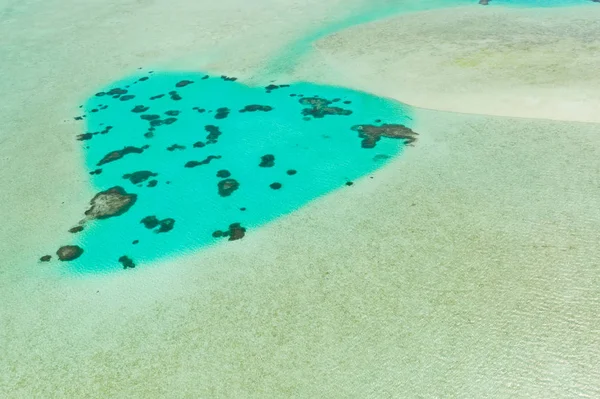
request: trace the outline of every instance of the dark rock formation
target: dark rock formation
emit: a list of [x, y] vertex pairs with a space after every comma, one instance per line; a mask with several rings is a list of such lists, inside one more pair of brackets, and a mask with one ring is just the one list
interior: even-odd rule
[[270, 184], [270, 188], [274, 190], [278, 190], [282, 188], [282, 184], [278, 182], [273, 182], [275, 183]]
[[154, 229], [157, 227], [159, 228], [153, 231], [156, 233], [163, 233], [171, 231], [174, 227], [175, 219], [171, 218], [167, 218], [160, 221], [156, 216], [152, 215], [144, 218], [140, 221], [147, 229]]
[[400, 124], [384, 124], [380, 126], [370, 125], [354, 125], [351, 129], [359, 133], [359, 137], [363, 139], [360, 145], [364, 148], [374, 148], [377, 142], [383, 137], [398, 139], [404, 139], [406, 144], [414, 143], [417, 133], [405, 126]]
[[122, 255], [118, 260], [123, 266], [124, 269], [133, 268], [135, 268], [135, 264], [132, 259], [125, 255]]
[[157, 176], [158, 174], [150, 171], [144, 170], [142, 171], [138, 171], [131, 173], [126, 174], [122, 175], [123, 179], [127, 179], [131, 181], [130, 182], [134, 184], [138, 184], [143, 182], [147, 180], [148, 178]]
[[145, 149], [149, 148], [148, 144], [141, 147], [127, 146], [120, 150], [116, 150], [109, 153], [104, 156], [97, 164], [97, 167], [107, 163], [116, 161], [122, 158], [126, 155], [135, 153], [136, 154], [141, 154]]
[[258, 112], [256, 111], [268, 112], [273, 110], [273, 107], [265, 105], [261, 105], [251, 104], [253, 105], [248, 105], [239, 111], [240, 113], [249, 112]]
[[188, 80], [183, 80], [179, 82], [175, 85], [178, 88], [184, 87], [195, 82]]
[[121, 186], [116, 186], [95, 195], [90, 202], [91, 206], [85, 213], [88, 219], [104, 219], [121, 215], [129, 210], [135, 203], [137, 199], [137, 194], [128, 194]]
[[229, 227], [227, 231], [217, 230], [211, 234], [214, 238], [229, 237], [228, 241], [233, 241], [241, 239], [245, 236], [246, 228], [242, 227], [240, 223], [232, 223]]
[[50, 255], [45, 255], [39, 258], [41, 259], [38, 259], [42, 262], [49, 262], [51, 260], [52, 256]]
[[311, 116], [314, 118], [322, 118], [328, 115], [339, 115], [346, 116], [352, 114], [352, 111], [339, 107], [334, 106], [330, 106], [332, 103], [332, 101], [316, 97], [307, 97], [299, 99], [299, 102], [303, 105], [311, 107], [302, 110], [302, 114], [306, 117]]
[[76, 245], [66, 245], [68, 246], [63, 246], [58, 249], [57, 254], [58, 258], [62, 261], [71, 261], [81, 256], [83, 252], [82, 248]]
[[206, 130], [209, 134], [206, 136], [207, 144], [213, 144], [217, 143], [218, 139], [218, 138], [222, 133], [219, 128], [218, 126], [212, 125], [206, 125], [205, 128], [205, 132]]
[[230, 109], [225, 107], [221, 107], [216, 110], [216, 113], [214, 117], [216, 119], [222, 119], [226, 118], [229, 114], [230, 113]]
[[270, 154], [266, 154], [261, 157], [261, 162], [259, 163], [259, 167], [273, 167], [274, 165], [275, 158], [274, 155]]
[[220, 159], [221, 157], [222, 156], [217, 156], [209, 155], [208, 157], [201, 161], [188, 161], [185, 165], [186, 168], [194, 168], [194, 167], [208, 164], [214, 159]]
[[221, 197], [225, 197], [229, 196], [235, 191], [238, 189], [240, 184], [237, 180], [230, 178], [226, 179], [225, 179], [218, 182], [218, 192]]
[[81, 232], [84, 228], [84, 227], [80, 225], [78, 226], [73, 227], [67, 231], [69, 231], [71, 233], [76, 233]]
[[185, 146], [177, 144], [173, 144], [167, 148], [168, 151], [183, 150], [186, 148]]

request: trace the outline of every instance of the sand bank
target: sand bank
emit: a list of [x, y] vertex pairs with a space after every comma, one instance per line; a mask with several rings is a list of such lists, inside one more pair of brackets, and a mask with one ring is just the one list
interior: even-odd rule
[[329, 36], [317, 42], [314, 57], [308, 63], [324, 62], [328, 70], [336, 71], [341, 81], [352, 80], [359, 87], [401, 100], [414, 106], [457, 112], [576, 121], [600, 122], [600, 81], [597, 77], [600, 49], [600, 6], [592, 5], [579, 7], [540, 9], [489, 7], [466, 7], [449, 10], [438, 10], [404, 15], [354, 27]]

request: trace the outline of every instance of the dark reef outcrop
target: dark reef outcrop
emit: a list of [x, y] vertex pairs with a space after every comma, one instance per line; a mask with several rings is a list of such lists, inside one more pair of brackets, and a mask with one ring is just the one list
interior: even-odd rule
[[121, 186], [116, 186], [104, 191], [103, 191], [95, 195], [90, 202], [91, 206], [85, 213], [87, 219], [104, 219], [121, 215], [128, 211], [135, 203], [137, 199], [137, 194], [128, 194]]
[[81, 256], [84, 252], [82, 248], [76, 245], [67, 245], [59, 248], [56, 254], [61, 261], [71, 261]]
[[141, 147], [127, 146], [120, 150], [111, 151], [102, 158], [97, 164], [98, 167], [104, 164], [116, 161], [122, 158], [126, 155], [131, 154], [140, 154], [150, 146], [145, 145]]
[[312, 116], [314, 118], [322, 118], [328, 115], [336, 115], [347, 116], [353, 113], [352, 111], [340, 107], [332, 106], [331, 107], [332, 101], [317, 97], [306, 97], [299, 100], [300, 104], [307, 106], [310, 106], [310, 108], [306, 108], [302, 110], [302, 114], [306, 117]]
[[356, 125], [351, 128], [354, 131], [358, 132], [359, 137], [363, 139], [360, 145], [364, 148], [374, 148], [379, 140], [383, 137], [397, 139], [404, 139], [406, 144], [410, 144], [416, 141], [416, 137], [418, 134], [406, 126], [399, 124], [384, 124], [380, 126], [364, 124], [366, 125]]
[[218, 182], [218, 193], [221, 197], [225, 197], [229, 196], [235, 191], [239, 188], [240, 185], [238, 181], [234, 179], [230, 178], [226, 179], [225, 179]]

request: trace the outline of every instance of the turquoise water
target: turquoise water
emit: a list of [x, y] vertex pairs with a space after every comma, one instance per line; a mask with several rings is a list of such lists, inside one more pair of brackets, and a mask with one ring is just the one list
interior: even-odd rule
[[[135, 204], [122, 215], [84, 223], [84, 230], [74, 234], [70, 244], [78, 244], [85, 250], [79, 258], [69, 263], [69, 270], [80, 273], [119, 270], [126, 266], [138, 265], [252, 233], [260, 226], [297, 209], [311, 201], [336, 189], [352, 189], [353, 181], [369, 174], [400, 153], [406, 144], [405, 140], [382, 137], [373, 148], [364, 148], [361, 136], [351, 127], [358, 125], [400, 124], [412, 127], [411, 108], [397, 102], [344, 88], [302, 83], [272, 87], [251, 87], [231, 78], [206, 75], [200, 72], [186, 73], [139, 71], [139, 74], [112, 84], [90, 98], [84, 106], [81, 118], [87, 129], [80, 137], [85, 150], [85, 163], [94, 187], [100, 192], [116, 186], [137, 197]], [[349, 26], [384, 17], [395, 13], [471, 4], [467, 0], [445, 1], [432, 0], [402, 3], [383, 1], [374, 9], [332, 24], [291, 44], [266, 67], [266, 74], [273, 76], [292, 65], [319, 38]], [[320, 116], [309, 113], [311, 106], [303, 102], [306, 98], [328, 99], [338, 114]], [[490, 5], [547, 6], [546, 2], [534, 0], [527, 1], [493, 0]], [[119, 159], [105, 163], [100, 162], [108, 153], [134, 148]], [[552, 2], [554, 6], [585, 4], [580, 0]], [[83, 214], [73, 216], [73, 227], [83, 218]], [[223, 188], [233, 190], [225, 194]]]
[[[348, 89], [301, 83], [269, 90], [264, 87], [252, 87], [221, 77], [207, 77], [202, 73], [175, 74], [167, 73], [147, 73], [112, 85], [85, 103], [87, 132], [93, 134], [84, 136], [86, 167], [92, 172], [100, 168], [102, 173], [91, 175], [93, 185], [101, 191], [116, 186], [138, 195], [136, 203], [123, 215], [87, 223], [74, 242], [84, 248], [83, 256], [69, 263], [74, 271], [99, 271], [123, 268], [118, 258], [126, 255], [137, 264], [229, 239], [225, 237], [212, 237], [215, 230], [226, 231], [236, 222], [250, 234], [259, 226], [296, 209], [316, 198], [336, 189], [353, 189], [351, 182], [373, 171], [403, 149], [403, 139], [381, 138], [373, 148], [363, 148], [358, 133], [350, 128], [354, 125], [396, 123], [411, 125], [410, 111], [399, 103]], [[332, 100], [332, 104], [350, 115], [329, 115], [314, 117], [304, 111], [312, 109], [301, 99], [315, 97]], [[147, 216], [176, 220], [171, 231], [160, 233], [145, 227], [141, 220]], [[130, 153], [115, 161], [97, 165], [106, 154], [130, 146], [141, 148], [147, 146], [141, 153]], [[228, 178], [237, 180], [240, 187], [228, 196], [219, 196], [218, 183]], [[123, 177], [139, 171], [148, 171], [154, 173], [138, 185]], [[272, 107], [252, 112], [242, 112], [249, 104]], [[216, 142], [210, 143], [209, 134], [217, 129]], [[194, 81], [182, 87], [177, 87], [177, 82]], [[128, 92], [113, 90], [114, 95], [101, 94], [117, 88]], [[152, 117], [164, 122], [151, 122]], [[160, 125], [151, 130], [151, 123]]]

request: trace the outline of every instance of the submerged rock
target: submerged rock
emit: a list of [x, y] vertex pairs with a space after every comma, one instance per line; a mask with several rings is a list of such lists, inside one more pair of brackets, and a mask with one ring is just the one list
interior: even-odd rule
[[201, 161], [188, 161], [185, 165], [186, 168], [194, 168], [194, 167], [208, 164], [214, 159], [220, 159], [221, 157], [222, 156], [217, 156], [209, 155], [208, 157]]
[[228, 240], [233, 241], [241, 239], [245, 236], [246, 228], [242, 227], [240, 223], [231, 223], [227, 231], [217, 230], [211, 234], [214, 238], [229, 237]]
[[273, 167], [274, 165], [275, 158], [274, 155], [270, 154], [266, 154], [261, 157], [261, 162], [259, 163], [259, 167]]
[[259, 111], [266, 112], [273, 110], [273, 107], [266, 105], [261, 105], [251, 104], [253, 105], [248, 105], [239, 111], [240, 113], [249, 112], [255, 112]]
[[38, 259], [42, 262], [49, 262], [51, 260], [52, 256], [50, 255], [45, 255], [39, 258], [41, 259]]
[[147, 216], [143, 218], [140, 222], [148, 229], [154, 229], [157, 227], [159, 228], [155, 230], [155, 233], [163, 233], [171, 231], [174, 227], [175, 219], [171, 218], [166, 218], [160, 221], [156, 216], [152, 215], [151, 216]]
[[380, 126], [372, 125], [354, 125], [351, 129], [359, 133], [359, 137], [363, 139], [360, 145], [364, 148], [374, 148], [376, 144], [382, 137], [398, 139], [404, 139], [406, 144], [413, 143], [416, 139], [417, 133], [405, 126], [400, 124], [384, 124]]
[[135, 264], [132, 259], [125, 255], [122, 255], [118, 260], [123, 266], [124, 269], [133, 268], [135, 268]]
[[131, 181], [130, 182], [134, 184], [138, 184], [143, 182], [147, 180], [148, 178], [157, 176], [158, 174], [150, 171], [144, 170], [142, 171], [138, 171], [122, 175], [123, 179], [127, 179]]
[[238, 189], [240, 184], [237, 180], [230, 178], [226, 179], [225, 179], [218, 182], [218, 192], [221, 197], [225, 197], [229, 196], [235, 191]]
[[80, 225], [81, 226], [76, 226], [71, 228], [71, 229], [67, 230], [71, 233], [76, 233], [81, 232], [84, 228], [84, 227]]
[[104, 219], [121, 215], [129, 210], [135, 203], [137, 199], [137, 194], [128, 194], [121, 186], [116, 186], [95, 195], [90, 202], [91, 206], [85, 213], [88, 219]]
[[306, 108], [302, 110], [302, 114], [306, 117], [311, 116], [315, 118], [322, 118], [328, 115], [337, 115], [346, 116], [352, 114], [352, 111], [339, 107], [334, 106], [330, 106], [332, 103], [332, 101], [316, 97], [306, 97], [300, 99], [299, 102], [303, 105], [312, 107], [310, 108]]
[[76, 245], [66, 245], [68, 246], [63, 246], [58, 249], [57, 254], [58, 258], [62, 261], [70, 261], [76, 259], [81, 256], [83, 252], [84, 252], [82, 248]]
[[122, 158], [126, 155], [131, 154], [140, 154], [150, 146], [145, 145], [141, 147], [127, 146], [120, 150], [116, 150], [109, 153], [104, 156], [97, 164], [98, 167], [104, 164], [116, 161]]

